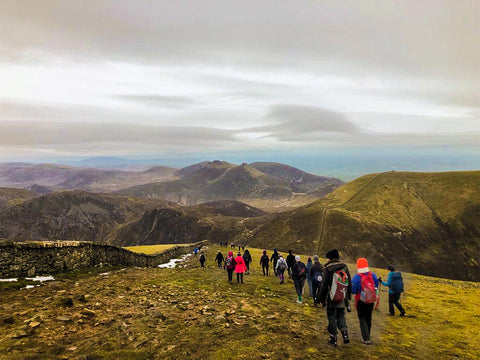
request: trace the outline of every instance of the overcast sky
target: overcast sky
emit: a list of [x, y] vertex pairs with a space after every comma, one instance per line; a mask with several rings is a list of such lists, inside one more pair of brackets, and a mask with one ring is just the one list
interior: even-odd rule
[[371, 149], [400, 146], [448, 147], [453, 152], [461, 148], [477, 152], [480, 135], [480, 1], [450, 0], [353, 1], [331, 0], [191, 0], [159, 1], [39, 0], [33, 1], [1, 0], [0, 8], [0, 159], [78, 155], [155, 155], [173, 152], [217, 152], [220, 159], [223, 151], [295, 151], [308, 149], [365, 148]]

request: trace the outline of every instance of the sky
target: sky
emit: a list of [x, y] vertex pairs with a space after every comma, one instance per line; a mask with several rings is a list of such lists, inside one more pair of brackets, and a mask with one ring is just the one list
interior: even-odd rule
[[198, 0], [153, 1], [43, 0], [35, 1], [1, 0], [0, 10], [0, 160], [41, 159], [107, 155], [130, 156], [212, 156], [221, 159], [223, 154], [274, 159], [317, 154], [333, 154], [339, 151], [345, 156], [391, 154], [408, 157], [412, 152], [454, 156], [458, 164], [464, 156], [472, 161], [465, 163], [467, 168], [478, 164], [480, 131], [480, 2], [461, 0], [346, 1], [342, 0]]

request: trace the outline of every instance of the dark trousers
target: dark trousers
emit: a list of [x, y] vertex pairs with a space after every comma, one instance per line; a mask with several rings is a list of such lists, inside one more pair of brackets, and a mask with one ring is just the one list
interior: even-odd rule
[[250, 262], [249, 261], [245, 261], [246, 266], [247, 270], [248, 272], [249, 270], [249, 266]]
[[357, 312], [361, 331], [363, 340], [368, 342], [370, 339], [370, 334], [372, 322], [372, 314], [374, 306], [374, 303], [365, 303], [361, 301], [357, 301]]
[[222, 261], [217, 261], [218, 265], [218, 268], [221, 269], [221, 265]]
[[394, 316], [395, 312], [394, 306], [396, 306], [401, 313], [404, 313], [405, 311], [399, 301], [400, 299], [400, 293], [389, 293], [389, 311], [392, 316], [393, 314]]
[[278, 274], [278, 272], [276, 268], [277, 264], [277, 260], [275, 258], [273, 261], [273, 268], [275, 276], [279, 275]]
[[227, 269], [228, 277], [228, 281], [231, 283], [233, 280], [232, 281], [233, 275], [234, 268], [233, 270], [233, 268], [231, 269]]
[[303, 279], [295, 279], [294, 282], [295, 288], [297, 295], [303, 295], [303, 290], [305, 282], [305, 278], [301, 278]]
[[346, 331], [347, 327], [345, 317], [345, 308], [327, 308], [328, 327], [327, 329], [330, 335], [336, 335], [338, 332], [337, 328], [341, 331]]
[[278, 276], [280, 280], [280, 284], [284, 283], [285, 278], [284, 275], [285, 269], [278, 269], [277, 272]]
[[312, 291], [314, 303], [316, 304], [320, 303], [317, 300], [317, 294], [318, 290], [320, 287], [321, 283], [317, 281], [312, 281]]
[[262, 264], [263, 275], [264, 275], [268, 276], [269, 274], [268, 275], [269, 271], [269, 264]]
[[237, 283], [241, 283], [239, 282], [243, 283], [243, 273], [238, 273], [236, 274], [237, 276]]
[[204, 266], [205, 262], [203, 261], [200, 262], [201, 266], [201, 267], [205, 267], [205, 264]]
[[288, 275], [290, 279], [292, 276], [292, 267], [288, 266], [287, 269]]

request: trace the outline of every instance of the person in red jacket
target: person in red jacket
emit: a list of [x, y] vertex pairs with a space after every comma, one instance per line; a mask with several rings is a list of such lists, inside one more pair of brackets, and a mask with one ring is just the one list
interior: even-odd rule
[[235, 268], [235, 272], [237, 276], [237, 283], [243, 283], [243, 273], [247, 271], [247, 268], [243, 258], [240, 252], [238, 252], [237, 256], [235, 259], [235, 264], [236, 262]]

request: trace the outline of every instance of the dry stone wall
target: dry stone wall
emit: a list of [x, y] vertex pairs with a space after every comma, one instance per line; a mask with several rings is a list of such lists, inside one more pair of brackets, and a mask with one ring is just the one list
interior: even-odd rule
[[35, 243], [31, 242], [19, 243], [6, 241], [0, 244], [0, 278], [21, 277], [51, 274], [59, 272], [98, 266], [125, 266], [154, 267], [192, 251], [196, 247], [201, 247], [206, 245], [209, 241], [204, 241], [188, 246], [177, 246], [156, 255], [139, 254], [122, 248], [106, 245], [96, 244], [88, 242], [51, 242]]

